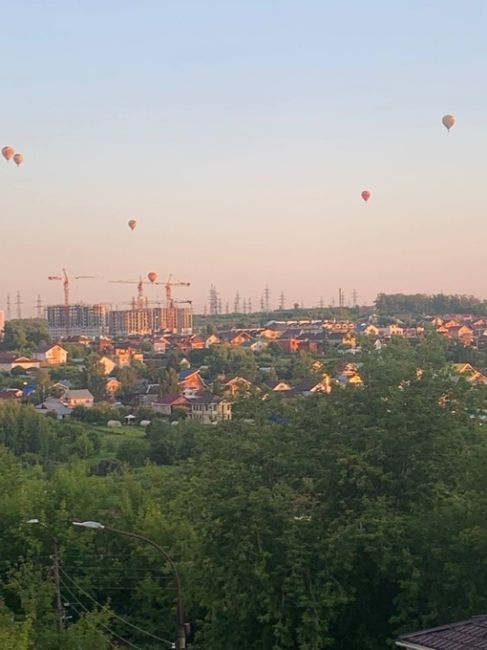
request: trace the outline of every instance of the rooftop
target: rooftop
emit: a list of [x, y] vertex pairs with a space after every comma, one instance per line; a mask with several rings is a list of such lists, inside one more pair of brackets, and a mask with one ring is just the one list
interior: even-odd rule
[[396, 643], [399, 647], [414, 650], [487, 650], [487, 616], [478, 616], [468, 620], [402, 636]]

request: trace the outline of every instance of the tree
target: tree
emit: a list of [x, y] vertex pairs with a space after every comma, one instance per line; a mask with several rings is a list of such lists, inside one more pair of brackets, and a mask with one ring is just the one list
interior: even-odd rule
[[169, 368], [161, 372], [161, 378], [159, 384], [159, 392], [162, 397], [164, 395], [175, 394], [179, 392], [178, 374], [173, 368]]

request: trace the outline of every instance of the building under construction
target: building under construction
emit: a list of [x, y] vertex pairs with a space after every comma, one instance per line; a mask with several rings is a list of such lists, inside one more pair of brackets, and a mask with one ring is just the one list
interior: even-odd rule
[[181, 334], [192, 334], [192, 306], [188, 307], [162, 307], [121, 310], [114, 310], [109, 313], [109, 333], [111, 337], [118, 338], [137, 335], [142, 336], [166, 332]]
[[95, 338], [100, 336], [107, 335], [109, 331], [109, 321], [110, 305], [102, 303], [90, 305], [88, 304], [58, 305], [48, 305], [46, 308], [46, 317], [48, 322], [49, 334], [54, 339], [69, 336], [86, 336]]

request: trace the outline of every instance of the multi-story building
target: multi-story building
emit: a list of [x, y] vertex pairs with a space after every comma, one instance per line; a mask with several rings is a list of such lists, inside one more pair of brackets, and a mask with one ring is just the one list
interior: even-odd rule
[[79, 336], [83, 335], [91, 337], [99, 337], [108, 333], [108, 318], [111, 308], [109, 304], [101, 303], [92, 305], [86, 304], [75, 304], [68, 306], [62, 305], [48, 305], [46, 309], [46, 315], [48, 323], [49, 332], [52, 338], [58, 338], [68, 336]]
[[192, 307], [178, 307], [174, 308], [162, 307], [155, 308], [132, 309], [126, 310], [114, 310], [110, 312], [109, 319], [109, 333], [114, 338], [120, 338], [130, 336], [139, 336], [152, 335], [161, 332], [168, 331], [172, 333], [185, 334], [190, 334], [192, 331]]

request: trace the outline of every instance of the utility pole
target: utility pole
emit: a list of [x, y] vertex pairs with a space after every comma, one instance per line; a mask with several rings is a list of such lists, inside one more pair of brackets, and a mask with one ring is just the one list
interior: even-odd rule
[[59, 566], [59, 547], [57, 538], [53, 535], [52, 542], [52, 558], [53, 566], [52, 564], [53, 577], [56, 593], [56, 608], [58, 632], [60, 636], [64, 628], [65, 613], [62, 601], [61, 592], [61, 584]]
[[22, 308], [21, 310], [22, 304], [20, 292], [17, 292], [15, 306], [16, 304], [16, 316], [18, 320], [22, 320]]
[[61, 635], [64, 628], [65, 612], [62, 601], [61, 590], [59, 555], [59, 546], [57, 538], [53, 533], [52, 528], [38, 519], [34, 518], [27, 521], [26, 523], [39, 525], [47, 531], [50, 538], [52, 553], [50, 557], [52, 561], [52, 575], [55, 588], [56, 600], [56, 612], [57, 628], [59, 636]]

